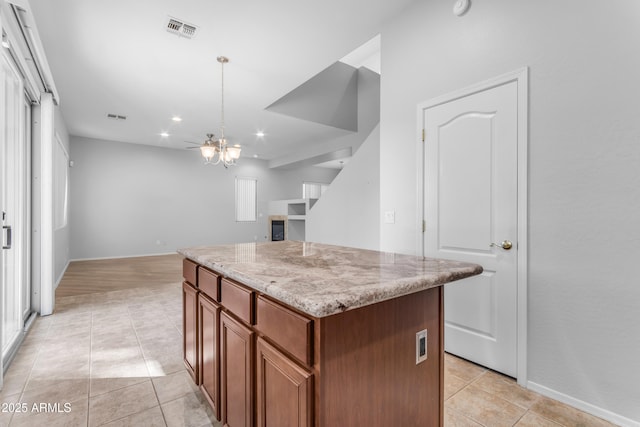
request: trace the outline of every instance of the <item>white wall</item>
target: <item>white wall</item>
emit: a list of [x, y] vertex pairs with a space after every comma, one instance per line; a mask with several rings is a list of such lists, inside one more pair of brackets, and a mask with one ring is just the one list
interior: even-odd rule
[[359, 149], [306, 216], [306, 240], [315, 242], [378, 250], [380, 242], [379, 227], [380, 218], [379, 213], [379, 184], [380, 144], [379, 127], [376, 127], [362, 144]]
[[[53, 235], [54, 245], [54, 251], [53, 255], [54, 261], [54, 282], [56, 286], [62, 278], [70, 259], [70, 231], [69, 222], [65, 227], [55, 230]], [[70, 150], [69, 137], [65, 123], [59, 107], [54, 107], [54, 128], [67, 152]], [[57, 172], [55, 169], [57, 165], [54, 163], [54, 177]], [[54, 144], [58, 143], [54, 139]], [[54, 204], [56, 203], [54, 199]]]
[[[177, 150], [76, 137], [71, 137], [71, 150], [74, 166], [71, 170], [71, 205], [70, 216], [71, 238], [71, 259], [131, 256], [173, 252], [179, 247], [254, 241], [264, 241], [267, 234], [267, 203], [272, 200], [300, 197], [303, 181], [332, 182], [337, 170], [314, 168], [287, 171], [268, 169], [265, 161], [246, 158], [241, 158], [237, 166], [226, 169], [222, 166], [204, 165], [198, 150]], [[258, 178], [258, 211], [261, 216], [256, 223], [235, 223], [235, 180], [236, 176]]]
[[396, 224], [381, 224], [381, 248], [387, 250], [416, 253], [416, 182], [417, 103], [524, 66], [530, 66], [529, 205], [528, 378], [538, 389], [584, 406], [621, 423], [640, 422], [640, 288], [635, 267], [640, 257], [640, 173], [640, 135], [638, 78], [640, 66], [637, 43], [640, 38], [640, 2], [624, 0], [594, 2], [485, 0], [474, 4], [462, 19], [452, 15], [453, 2], [427, 0], [415, 2], [382, 32], [381, 185], [381, 211], [396, 210]]

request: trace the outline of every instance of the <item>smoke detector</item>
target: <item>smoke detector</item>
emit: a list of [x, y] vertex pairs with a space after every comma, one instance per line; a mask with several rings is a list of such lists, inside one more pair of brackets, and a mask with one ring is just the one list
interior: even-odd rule
[[183, 20], [178, 19], [170, 16], [167, 16], [165, 23], [165, 27], [168, 32], [176, 35], [182, 37], [190, 39], [195, 37], [197, 29], [195, 25], [187, 23]]

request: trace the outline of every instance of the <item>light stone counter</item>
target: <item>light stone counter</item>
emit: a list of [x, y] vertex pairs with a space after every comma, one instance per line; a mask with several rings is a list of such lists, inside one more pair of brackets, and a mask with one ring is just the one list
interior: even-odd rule
[[299, 241], [283, 241], [279, 242], [252, 243], [186, 248], [177, 250], [183, 256], [312, 316], [319, 318], [424, 290], [481, 273], [483, 268], [479, 265], [461, 262], [388, 253]]

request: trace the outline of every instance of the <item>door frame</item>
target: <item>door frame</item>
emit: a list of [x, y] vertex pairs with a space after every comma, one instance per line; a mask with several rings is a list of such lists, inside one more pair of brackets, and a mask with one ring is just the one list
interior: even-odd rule
[[527, 304], [528, 232], [528, 77], [528, 67], [524, 67], [498, 76], [437, 97], [418, 104], [417, 109], [417, 144], [416, 148], [417, 192], [416, 196], [417, 206], [416, 227], [418, 231], [416, 239], [416, 253], [425, 256], [424, 239], [425, 227], [424, 196], [425, 189], [424, 182], [425, 173], [424, 110], [512, 82], [517, 82], [517, 104], [518, 110], [517, 139], [517, 240], [517, 342], [516, 346], [517, 380], [519, 385], [526, 387], [527, 381]]

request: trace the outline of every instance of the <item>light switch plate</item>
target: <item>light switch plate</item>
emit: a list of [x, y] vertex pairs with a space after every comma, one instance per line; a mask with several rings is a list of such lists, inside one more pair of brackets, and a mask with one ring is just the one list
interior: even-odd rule
[[395, 211], [385, 211], [384, 216], [384, 222], [387, 224], [394, 224], [395, 222]]
[[416, 365], [426, 360], [427, 360], [427, 330], [425, 329], [416, 333]]

